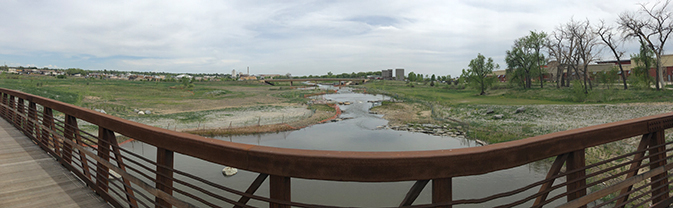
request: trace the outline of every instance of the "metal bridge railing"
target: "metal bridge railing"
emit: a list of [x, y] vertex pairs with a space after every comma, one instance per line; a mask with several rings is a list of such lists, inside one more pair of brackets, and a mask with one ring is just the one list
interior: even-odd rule
[[[447, 150], [390, 152], [361, 152], [288, 149], [235, 143], [157, 128], [134, 122], [53, 100], [16, 91], [0, 88], [0, 115], [16, 127], [86, 183], [93, 190], [115, 207], [252, 207], [247, 203], [252, 200], [273, 207], [331, 207], [326, 205], [310, 204], [293, 201], [291, 195], [291, 178], [298, 178], [333, 181], [378, 182], [416, 181], [404, 198], [399, 199], [400, 207], [447, 207], [492, 202], [507, 198], [502, 207], [525, 206], [540, 207], [554, 203], [567, 207], [604, 206], [642, 206], [667, 207], [673, 200], [670, 195], [671, 178], [673, 141], [666, 141], [665, 131], [673, 127], [673, 113], [669, 113], [560, 132], [514, 141], [478, 147]], [[549, 158], [555, 158], [545, 179], [483, 198], [459, 199], [453, 198], [452, 182], [454, 178], [488, 173], [537, 162]], [[246, 190], [239, 190], [204, 179], [187, 170], [175, 168], [175, 153], [201, 160], [259, 173]], [[115, 135], [122, 135], [156, 148], [151, 152], [140, 154], [119, 147]], [[601, 159], [586, 159], [587, 151], [599, 151], [607, 145], [627, 145], [635, 139], [639, 147], [627, 148], [623, 153], [606, 152]], [[431, 184], [431, 204], [413, 204], [427, 184]], [[78, 127], [81, 120], [98, 126], [98, 134], [90, 134]], [[269, 197], [255, 194], [266, 181], [268, 180]]]

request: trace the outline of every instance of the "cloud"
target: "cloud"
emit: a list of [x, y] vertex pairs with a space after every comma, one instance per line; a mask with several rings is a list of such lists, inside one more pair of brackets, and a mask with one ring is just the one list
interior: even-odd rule
[[289, 73], [299, 75], [369, 71], [400, 67], [423, 74], [451, 74], [456, 76], [478, 52], [492, 58], [502, 66], [505, 52], [517, 38], [527, 35], [530, 30], [551, 32], [559, 25], [572, 19], [588, 19], [596, 24], [600, 18], [612, 25], [620, 12], [638, 10], [636, 1], [496, 1], [296, 1], [288, 2], [266, 1], [219, 1], [213, 0], [191, 1], [135, 1], [127, 0], [106, 2], [92, 1], [66, 1], [41, 2], [23, 1], [4, 2], [0, 10], [0, 38], [0, 61], [45, 66], [49, 65], [80, 68], [149, 71], [224, 73], [248, 67], [259, 73]]

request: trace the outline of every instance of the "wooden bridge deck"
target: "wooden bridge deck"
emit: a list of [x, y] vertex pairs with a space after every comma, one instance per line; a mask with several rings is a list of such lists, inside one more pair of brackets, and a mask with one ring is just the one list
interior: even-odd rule
[[0, 119], [0, 207], [111, 207], [102, 198], [98, 196], [82, 182], [56, 161], [37, 145], [13, 126], [3, 119]]

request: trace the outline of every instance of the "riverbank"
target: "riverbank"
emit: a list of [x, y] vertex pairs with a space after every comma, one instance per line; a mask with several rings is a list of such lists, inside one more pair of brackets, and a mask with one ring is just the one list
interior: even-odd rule
[[[473, 90], [449, 86], [445, 84], [433, 87], [417, 83], [414, 87], [409, 87], [405, 82], [393, 81], [377, 81], [359, 87], [366, 88], [369, 93], [375, 93], [384, 94], [406, 102], [404, 103], [385, 103], [381, 106], [373, 109], [374, 112], [385, 114], [384, 118], [391, 120], [391, 126], [411, 124], [427, 124], [442, 125], [446, 123], [463, 126], [469, 138], [484, 140], [490, 143], [496, 143], [509, 141], [561, 131], [669, 112], [673, 111], [673, 99], [673, 92], [660, 92], [649, 90], [622, 90], [595, 88], [588, 98], [583, 101], [575, 101], [572, 93], [567, 89], [558, 89], [552, 88], [521, 90], [512, 88], [503, 83], [499, 84], [485, 96], [481, 96]], [[522, 111], [515, 113], [517, 109], [523, 107]]]
[[[289, 118], [288, 120], [284, 120], [285, 114], [281, 115], [281, 123], [270, 123], [268, 122], [278, 121], [278, 116], [276, 113], [275, 118], [266, 119], [265, 124], [254, 125], [234, 126], [224, 127], [222, 126], [213, 128], [205, 127], [205, 123], [203, 128], [189, 129], [184, 129], [180, 131], [205, 136], [221, 136], [240, 135], [277, 132], [296, 130], [312, 125], [327, 122], [332, 120], [339, 116], [342, 113], [337, 105], [332, 105], [333, 110], [325, 110], [323, 107], [312, 112], [310, 116], [304, 118], [300, 117]], [[268, 118], [275, 115], [271, 114], [265, 114], [264, 116]]]
[[287, 131], [301, 128], [328, 120], [333, 117], [339, 112], [334, 106], [318, 105], [282, 104], [284, 105], [269, 105], [219, 109], [215, 110], [176, 113], [172, 114], [152, 115], [146, 115], [130, 118], [128, 119], [141, 123], [171, 130], [192, 133], [206, 136], [223, 135], [235, 135]]
[[449, 107], [436, 107], [432, 109], [419, 103], [392, 103], [386, 102], [370, 111], [380, 114], [384, 114], [384, 118], [390, 121], [389, 126], [401, 126], [411, 124], [426, 124], [441, 125], [446, 122], [456, 123], [450, 120], [457, 120], [469, 125], [468, 134], [470, 138], [483, 140], [489, 143], [496, 143], [514, 140], [561, 131], [624, 120], [665, 113], [673, 112], [673, 103], [637, 103], [615, 104], [588, 104], [566, 105], [526, 105], [519, 106], [497, 105], [465, 105]]

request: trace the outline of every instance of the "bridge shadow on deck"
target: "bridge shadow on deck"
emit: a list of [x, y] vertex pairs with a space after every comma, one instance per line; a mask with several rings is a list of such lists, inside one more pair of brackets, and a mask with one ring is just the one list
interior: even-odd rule
[[102, 198], [98, 196], [82, 182], [34, 143], [20, 131], [3, 119], [0, 119], [0, 207], [111, 207]]

